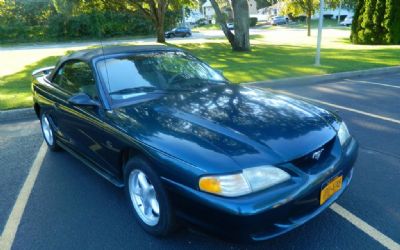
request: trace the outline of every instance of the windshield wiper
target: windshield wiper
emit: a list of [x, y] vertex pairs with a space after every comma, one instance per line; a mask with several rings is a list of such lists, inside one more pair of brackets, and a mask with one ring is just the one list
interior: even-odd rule
[[164, 91], [153, 86], [139, 86], [141, 87], [137, 87], [127, 88], [111, 92], [110, 91], [110, 95], [120, 95], [134, 93], [147, 93], [157, 91]]

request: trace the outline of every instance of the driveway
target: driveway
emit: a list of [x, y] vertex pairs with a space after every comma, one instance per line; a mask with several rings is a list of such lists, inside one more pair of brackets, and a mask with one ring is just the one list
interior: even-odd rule
[[312, 85], [277, 87], [272, 90], [310, 101], [339, 113], [345, 120], [351, 132], [360, 142], [359, 158], [355, 165], [354, 177], [350, 187], [332, 207], [313, 220], [289, 233], [269, 241], [250, 245], [230, 243], [204, 234], [193, 228], [184, 227], [170, 237], [162, 239], [149, 236], [134, 221], [126, 203], [122, 190], [115, 187], [67, 153], [63, 152], [55, 153], [46, 151], [46, 145], [39, 150], [43, 142], [38, 121], [34, 118], [0, 122], [0, 231], [3, 231], [0, 241], [12, 244], [12, 249], [189, 249], [349, 249], [400, 249], [400, 115], [400, 73], [388, 75], [378, 75], [365, 78], [355, 78]]

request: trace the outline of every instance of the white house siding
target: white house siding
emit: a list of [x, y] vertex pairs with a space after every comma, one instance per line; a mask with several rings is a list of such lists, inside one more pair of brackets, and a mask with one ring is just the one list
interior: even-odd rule
[[[215, 12], [209, 0], [207, 0], [202, 6], [202, 13], [206, 19], [210, 20], [214, 18]], [[255, 0], [248, 0], [249, 10], [249, 14], [252, 15], [257, 15], [257, 4]]]
[[[333, 15], [333, 19], [337, 19], [337, 17], [339, 14], [339, 8], [335, 8], [337, 9], [325, 9], [323, 14], [326, 15], [330, 14]], [[354, 15], [354, 11], [350, 9], [341, 9], [340, 11], [340, 15], [344, 15], [348, 16], [348, 15], [352, 16]], [[312, 19], [318, 19], [319, 17], [319, 11], [317, 11], [312, 17]]]

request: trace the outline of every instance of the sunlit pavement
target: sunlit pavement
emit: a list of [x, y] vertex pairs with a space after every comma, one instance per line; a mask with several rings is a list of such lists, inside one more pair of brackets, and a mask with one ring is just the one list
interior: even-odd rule
[[[308, 223], [285, 235], [266, 242], [249, 245], [239, 245], [217, 239], [185, 227], [168, 238], [160, 239], [147, 235], [135, 222], [126, 204], [123, 192], [109, 183], [70, 155], [64, 152], [55, 153], [47, 152], [21, 220], [13, 245], [13, 249], [203, 249], [345, 249], [384, 249], [383, 245], [332, 210], [328, 210]], [[314, 85], [276, 88], [274, 90], [284, 91], [311, 99], [328, 109], [336, 111], [346, 122], [351, 132], [360, 142], [359, 156], [351, 185], [337, 203], [368, 224], [398, 244], [400, 240], [400, 100], [400, 74], [362, 78], [357, 78]], [[0, 232], [4, 228], [29, 170], [42, 142], [38, 120], [20, 120], [0, 122]], [[393, 119], [386, 120], [378, 117]]]

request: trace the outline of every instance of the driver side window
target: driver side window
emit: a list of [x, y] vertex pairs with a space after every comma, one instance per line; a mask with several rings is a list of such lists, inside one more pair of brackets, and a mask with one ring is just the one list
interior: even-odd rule
[[72, 95], [78, 93], [85, 93], [93, 99], [97, 100], [98, 98], [97, 92], [93, 75], [92, 71], [90, 67], [87, 63], [79, 61], [72, 61], [66, 63], [57, 71], [56, 75], [53, 80], [53, 84], [54, 83], [64, 90]]

